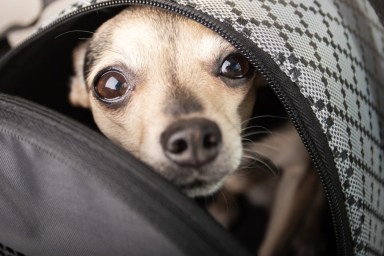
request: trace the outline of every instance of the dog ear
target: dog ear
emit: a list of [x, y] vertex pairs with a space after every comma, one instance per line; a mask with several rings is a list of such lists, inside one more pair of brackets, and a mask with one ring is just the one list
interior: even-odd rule
[[85, 81], [83, 73], [83, 69], [85, 56], [87, 47], [87, 42], [85, 42], [76, 47], [73, 53], [73, 60], [74, 74], [71, 79], [70, 85], [70, 89], [69, 100], [74, 106], [80, 106], [85, 108], [89, 108], [90, 106], [88, 91]]

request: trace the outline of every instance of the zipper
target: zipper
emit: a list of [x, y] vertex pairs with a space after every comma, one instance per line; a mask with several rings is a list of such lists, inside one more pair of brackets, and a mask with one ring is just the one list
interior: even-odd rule
[[[283, 105], [303, 142], [311, 158], [312, 162], [318, 173], [325, 192], [332, 217], [338, 255], [350, 255], [353, 250], [351, 245], [347, 241], [351, 238], [347, 235], [349, 232], [348, 227], [342, 223], [346, 223], [340, 211], [342, 206], [337, 203], [343, 195], [337, 194], [329, 188], [334, 185], [329, 181], [329, 177], [326, 177], [323, 165], [317, 158], [317, 151], [312, 143], [310, 138], [306, 132], [301, 121], [297, 114], [296, 110], [291, 106], [289, 99], [279, 85], [279, 83], [271, 71], [262, 64], [259, 58], [249, 51], [245, 45], [241, 42], [241, 38], [234, 36], [215, 20], [207, 15], [195, 10], [189, 6], [180, 5], [175, 2], [158, 0], [115, 0], [92, 4], [79, 9], [63, 16], [50, 23], [25, 40], [2, 59], [0, 63], [0, 69], [3, 64], [7, 62], [7, 59], [12, 57], [12, 52], [16, 52], [25, 47], [31, 42], [38, 39], [46, 32], [60, 24], [84, 14], [98, 10], [111, 7], [116, 7], [128, 5], [147, 5], [161, 8], [187, 17], [201, 24], [214, 31], [231, 43], [253, 64], [255, 68], [265, 79]], [[284, 72], [279, 69], [278, 72]]]

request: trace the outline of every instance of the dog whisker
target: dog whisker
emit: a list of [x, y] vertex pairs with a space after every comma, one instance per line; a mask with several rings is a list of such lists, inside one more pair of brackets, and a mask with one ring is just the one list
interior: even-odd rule
[[256, 126], [247, 127], [242, 129], [241, 132], [242, 133], [243, 133], [249, 130], [254, 131], [265, 131], [269, 132], [271, 130], [266, 127], [262, 126], [258, 126], [254, 125]]
[[246, 123], [257, 119], [272, 118], [287, 120], [289, 120], [289, 118], [287, 117], [272, 115], [259, 115], [261, 116], [256, 116], [249, 118], [245, 120], [241, 123], [242, 125]]
[[248, 144], [252, 144], [253, 142], [251, 139], [247, 138], [242, 138], [241, 140], [243, 147], [247, 145]]
[[227, 198], [225, 194], [221, 189], [219, 192], [219, 194], [223, 199], [226, 207], [225, 211], [226, 209], [226, 212], [229, 212], [230, 210], [230, 206]]
[[264, 126], [258, 125], [254, 125], [252, 126], [248, 126], [242, 129], [241, 132], [244, 132], [251, 129], [253, 130], [254, 129], [258, 129], [268, 131], [270, 131], [270, 129]]
[[250, 132], [242, 134], [242, 137], [246, 137], [245, 138], [249, 137], [253, 135], [257, 135], [264, 134], [270, 135], [274, 133], [275, 132], [269, 131], [254, 131]]
[[[252, 163], [248, 163], [250, 164], [240, 166], [236, 172], [233, 175], [240, 177], [244, 177], [246, 178], [250, 176], [248, 175], [255, 173], [255, 167]], [[264, 170], [263, 168], [262, 170]]]
[[[280, 149], [271, 145], [267, 143], [257, 142], [253, 142], [253, 144], [257, 145], [259, 147], [267, 148], [272, 150], [279, 153]], [[248, 148], [244, 148], [243, 151], [251, 153], [258, 153], [257, 150]]]
[[[55, 39], [59, 38], [68, 34], [75, 33], [83, 33], [92, 34], [93, 36], [94, 32], [85, 30], [69, 30], [71, 31], [67, 31], [60, 34], [55, 37]], [[78, 38], [81, 39], [83, 38]]]
[[253, 131], [255, 132], [251, 132], [243, 134], [242, 135], [243, 139], [244, 138], [254, 135], [262, 134], [273, 135], [274, 137], [278, 137], [283, 140], [287, 142], [293, 139], [292, 138], [292, 137], [283, 133], [274, 131], [257, 131]]
[[249, 177], [253, 177], [256, 173], [256, 175], [262, 174], [264, 176], [265, 176], [264, 172], [268, 172], [266, 173], [270, 175], [271, 171], [265, 168], [258, 167], [255, 167], [255, 164], [249, 163], [246, 165], [242, 165], [234, 172], [229, 175], [231, 176], [247, 180], [249, 179], [253, 179]]
[[277, 170], [276, 172], [275, 169], [271, 167], [271, 165], [259, 158], [254, 156], [247, 155], [243, 155], [243, 158], [248, 159], [253, 161], [254, 164], [255, 162], [261, 164], [261, 165], [266, 167], [276, 179], [278, 176]]

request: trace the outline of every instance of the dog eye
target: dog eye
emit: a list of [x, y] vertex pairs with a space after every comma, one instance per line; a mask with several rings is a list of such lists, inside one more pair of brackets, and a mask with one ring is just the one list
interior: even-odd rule
[[252, 68], [252, 66], [247, 59], [240, 54], [232, 54], [227, 57], [226, 58], [223, 62], [220, 69], [220, 75], [224, 76], [231, 79], [240, 79], [245, 77], [251, 72]]
[[104, 101], [108, 102], [117, 100], [126, 94], [129, 88], [128, 82], [123, 74], [119, 71], [114, 70], [110, 70], [100, 75], [94, 84], [94, 91], [99, 98]]

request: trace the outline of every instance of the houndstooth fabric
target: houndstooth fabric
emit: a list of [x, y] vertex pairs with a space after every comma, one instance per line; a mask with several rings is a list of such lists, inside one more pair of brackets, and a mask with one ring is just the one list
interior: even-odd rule
[[[384, 97], [384, 30], [367, 1], [360, 0], [328, 1], [314, 1], [310, 0], [294, 1], [261, 0], [257, 1], [222, 1], [210, 2], [194, 1], [196, 8], [213, 16], [221, 21], [231, 23], [236, 30], [251, 38], [257, 45], [270, 55], [280, 67], [299, 87], [302, 94], [310, 101], [312, 108], [321, 124], [333, 153], [346, 201], [346, 206], [354, 242], [354, 250], [357, 255], [384, 255], [384, 187], [383, 128], [384, 110], [382, 101]], [[187, 4], [185, 0], [180, 3]]]
[[[222, 22], [227, 23], [252, 41], [269, 55], [300, 89], [305, 98], [310, 102], [312, 110], [317, 117], [328, 140], [329, 146], [332, 150], [343, 192], [353, 240], [354, 251], [356, 255], [384, 255], [384, 159], [383, 155], [384, 147], [384, 105], [384, 29], [374, 11], [367, 0], [213, 0], [178, 0], [169, 2], [191, 6]], [[107, 1], [103, 0], [83, 1], [63, 12], [62, 16], [93, 4]]]

